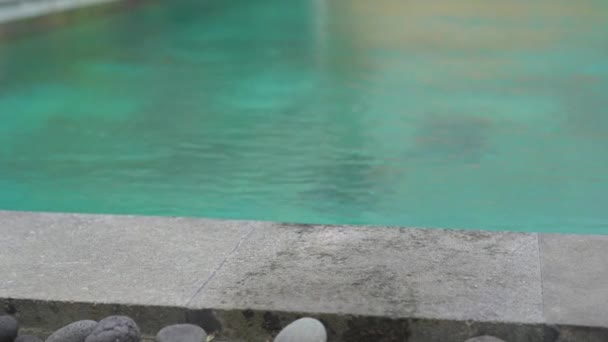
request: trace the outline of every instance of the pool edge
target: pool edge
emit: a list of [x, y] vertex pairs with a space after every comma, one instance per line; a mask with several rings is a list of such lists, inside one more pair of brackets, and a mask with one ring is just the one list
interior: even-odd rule
[[[382, 336], [407, 337], [408, 341], [439, 340], [450, 337], [466, 338], [480, 334], [491, 334], [507, 340], [536, 341], [600, 340], [608, 335], [608, 311], [603, 284], [608, 284], [608, 274], [597, 266], [608, 254], [608, 237], [431, 229], [300, 225], [264, 222], [129, 216], [33, 213], [0, 211], [0, 302], [6, 311], [19, 313], [26, 327], [50, 331], [72, 320], [83, 318], [99, 318], [111, 313], [127, 313], [144, 323], [142, 329], [149, 335], [165, 324], [194, 320], [200, 324], [217, 324], [229, 338], [251, 333], [266, 339], [291, 319], [306, 315], [322, 318], [328, 327], [332, 341], [353, 340], [360, 337], [382, 340]], [[588, 315], [580, 315], [580, 303], [585, 303]], [[591, 278], [587, 264], [594, 268]]]
[[19, 13], [19, 11], [13, 9], [12, 15], [6, 14], [0, 17], [0, 42], [7, 41], [34, 34], [71, 25], [78, 22], [83, 21], [121, 11], [129, 10], [135, 7], [142, 6], [155, 2], [155, 0], [93, 0], [71, 1], [67, 0], [62, 6], [55, 6], [51, 3], [38, 3], [39, 9], [31, 13]]

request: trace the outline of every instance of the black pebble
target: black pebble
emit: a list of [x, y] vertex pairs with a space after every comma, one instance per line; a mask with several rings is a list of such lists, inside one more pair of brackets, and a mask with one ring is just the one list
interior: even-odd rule
[[140, 342], [141, 338], [140, 330], [136, 323], [131, 318], [124, 316], [110, 316], [100, 321], [96, 328], [92, 332], [85, 340], [85, 342]]
[[88, 320], [80, 320], [67, 325], [59, 329], [49, 336], [46, 340], [46, 342], [84, 342], [87, 336], [92, 333], [98, 324], [96, 321]]
[[19, 324], [17, 320], [13, 316], [7, 315], [2, 315], [0, 318], [0, 342], [13, 342], [17, 336], [19, 328]]

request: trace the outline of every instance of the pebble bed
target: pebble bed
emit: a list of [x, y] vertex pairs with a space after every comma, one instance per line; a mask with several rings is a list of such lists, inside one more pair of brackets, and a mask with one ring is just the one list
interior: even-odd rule
[[[19, 322], [13, 315], [0, 315], [0, 342], [142, 342], [140, 329], [134, 320], [126, 316], [109, 316], [99, 321], [87, 320], [76, 321], [57, 330], [44, 340], [38, 336], [19, 334]], [[328, 342], [326, 330], [321, 321], [311, 318], [303, 318], [293, 322], [287, 326], [274, 338], [274, 342]], [[213, 341], [213, 336], [208, 334], [200, 326], [189, 324], [177, 324], [162, 328], [155, 336], [155, 342], [209, 342]], [[463, 342], [505, 342], [494, 337], [488, 336], [479, 336]]]

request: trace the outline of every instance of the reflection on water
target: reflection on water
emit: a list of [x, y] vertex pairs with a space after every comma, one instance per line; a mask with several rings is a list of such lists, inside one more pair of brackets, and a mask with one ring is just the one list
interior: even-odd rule
[[608, 216], [603, 205], [608, 199], [608, 102], [608, 3], [600, 0], [567, 1], [425, 0], [331, 0], [257, 1], [187, 0], [154, 4], [0, 42], [0, 208], [17, 209], [201, 216], [304, 222], [431, 226], [521, 230], [608, 233]]
[[427, 114], [423, 123], [419, 125], [419, 130], [416, 134], [413, 149], [416, 157], [421, 158], [436, 158], [440, 163], [450, 159], [461, 161], [469, 161], [476, 164], [480, 162], [488, 152], [491, 141], [491, 129], [492, 119], [485, 117], [461, 116], [457, 116], [446, 114], [445, 117], [438, 117], [431, 114]]

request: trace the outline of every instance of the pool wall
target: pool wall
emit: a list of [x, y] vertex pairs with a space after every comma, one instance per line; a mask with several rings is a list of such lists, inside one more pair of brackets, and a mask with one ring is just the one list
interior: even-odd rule
[[145, 333], [152, 336], [164, 324], [189, 321], [201, 324], [209, 330], [221, 329], [221, 336], [233, 340], [265, 341], [289, 321], [303, 315], [318, 317], [327, 325], [331, 341], [458, 341], [481, 334], [493, 335], [509, 341], [605, 341], [608, 337], [608, 237], [406, 228], [302, 225], [265, 222], [211, 220], [207, 219], [13, 212], [0, 212], [0, 303], [5, 311], [16, 313], [27, 328], [43, 335], [74, 319], [97, 318], [113, 313], [129, 314], [140, 322]]

